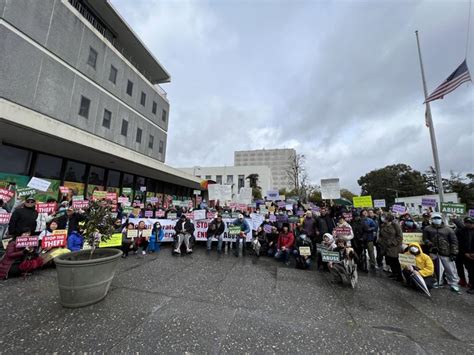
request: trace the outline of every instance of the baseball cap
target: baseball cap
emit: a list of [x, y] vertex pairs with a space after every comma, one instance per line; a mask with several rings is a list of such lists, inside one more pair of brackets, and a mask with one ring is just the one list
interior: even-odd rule
[[440, 213], [436, 212], [432, 214], [431, 217], [432, 219], [437, 218], [438, 218], [442, 219], [442, 215]]

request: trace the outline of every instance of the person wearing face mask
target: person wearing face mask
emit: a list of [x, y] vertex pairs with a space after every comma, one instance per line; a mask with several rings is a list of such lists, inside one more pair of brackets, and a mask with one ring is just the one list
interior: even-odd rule
[[415, 242], [409, 244], [407, 252], [404, 254], [410, 254], [415, 256], [416, 266], [408, 266], [403, 269], [403, 274], [407, 280], [407, 284], [413, 287], [417, 287], [413, 282], [410, 275], [414, 272], [418, 272], [420, 276], [422, 276], [428, 289], [432, 288], [435, 281], [433, 277], [434, 271], [434, 265], [432, 259], [428, 255], [424, 254], [419, 244]]
[[[453, 230], [445, 225], [443, 221], [440, 213], [433, 213], [431, 219], [431, 225], [426, 227], [423, 232], [423, 241], [429, 251], [430, 256], [435, 264], [442, 263], [449, 287], [453, 291], [459, 293], [460, 291], [458, 284], [459, 280], [456, 267], [455, 261], [458, 254], [458, 240]], [[438, 280], [433, 286], [433, 288], [437, 288], [441, 286]], [[437, 274], [437, 280], [441, 279], [441, 275]], [[440, 268], [437, 265], [436, 269], [438, 273]]]
[[379, 241], [381, 247], [384, 251], [385, 258], [386, 262], [390, 267], [392, 272], [391, 278], [393, 278], [397, 281], [403, 281], [401, 272], [401, 268], [400, 264], [398, 260], [398, 255], [401, 249], [402, 244], [403, 240], [403, 234], [399, 224], [394, 220], [394, 216], [389, 213], [384, 216], [384, 222], [380, 228]]
[[[465, 217], [463, 222], [458, 218], [453, 218], [453, 223], [457, 226], [456, 234], [459, 244], [459, 253], [456, 262], [458, 274], [460, 278], [459, 284], [463, 287], [469, 287], [466, 293], [474, 294], [474, 218], [470, 217]], [[467, 270], [469, 283], [467, 282], [464, 270], [464, 266]]]
[[414, 233], [418, 231], [418, 227], [411, 216], [409, 215], [407, 215], [407, 217], [403, 219], [402, 224], [401, 222], [402, 231], [405, 233]]
[[295, 248], [293, 249], [293, 253], [295, 257], [296, 263], [296, 268], [301, 269], [309, 269], [311, 265], [311, 256], [303, 255], [300, 254], [300, 247], [309, 247], [311, 252], [313, 249], [313, 247], [311, 239], [306, 235], [303, 232], [296, 237], [295, 244]]
[[153, 253], [160, 250], [160, 243], [164, 236], [164, 231], [160, 223], [161, 222], [155, 222], [152, 229], [152, 233], [150, 237], [148, 248], [149, 252]]

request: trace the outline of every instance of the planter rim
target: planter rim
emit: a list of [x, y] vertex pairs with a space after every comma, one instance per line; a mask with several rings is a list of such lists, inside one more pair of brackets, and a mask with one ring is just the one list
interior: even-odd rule
[[72, 253], [76, 255], [79, 254], [90, 254], [90, 250], [82, 250], [69, 253], [63, 254], [55, 258], [54, 260], [56, 264], [67, 266], [73, 266], [88, 265], [98, 263], [102, 263], [106, 262], [111, 261], [121, 256], [124, 253], [118, 249], [110, 249], [101, 249], [103, 250], [107, 250], [107, 253], [112, 254], [112, 255], [102, 257], [89, 260], [65, 260], [62, 258], [70, 257]]

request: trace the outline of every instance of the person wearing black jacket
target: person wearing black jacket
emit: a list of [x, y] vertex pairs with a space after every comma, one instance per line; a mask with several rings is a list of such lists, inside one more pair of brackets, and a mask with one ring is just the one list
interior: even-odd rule
[[34, 231], [36, 230], [38, 214], [35, 209], [35, 205], [36, 201], [34, 197], [28, 196], [25, 201], [22, 207], [16, 208], [12, 214], [9, 224], [8, 233], [12, 236], [16, 237], [21, 235], [24, 230]]
[[301, 255], [300, 251], [300, 247], [309, 247], [310, 252], [311, 251], [313, 250], [313, 244], [311, 240], [307, 235], [303, 234], [301, 234], [296, 237], [295, 244], [293, 251], [296, 261], [296, 268], [303, 269], [309, 269], [309, 268], [311, 264], [311, 259], [310, 255]]
[[212, 241], [214, 237], [218, 240], [217, 251], [220, 255], [222, 251], [223, 237], [225, 229], [225, 224], [223, 220], [221, 215], [218, 215], [215, 219], [210, 222], [208, 227], [207, 234], [207, 253], [210, 253], [212, 245]]
[[193, 223], [188, 219], [186, 218], [185, 214], [181, 214], [180, 219], [176, 223], [175, 229], [177, 241], [176, 246], [173, 252], [175, 254], [181, 254], [181, 247], [183, 240], [186, 248], [186, 253], [189, 254], [193, 252], [190, 246], [190, 240], [194, 233], [195, 228]]
[[321, 207], [319, 219], [318, 217], [317, 221], [318, 219], [318, 226], [319, 236], [322, 236], [327, 233], [332, 234], [332, 232], [335, 227], [335, 222], [333, 218], [328, 214], [328, 211], [326, 207]]
[[85, 215], [79, 213], [74, 211], [73, 207], [68, 207], [66, 213], [58, 218], [57, 219], [58, 225], [58, 229], [62, 230], [63, 229], [67, 229], [68, 231], [68, 237], [72, 232], [80, 230], [79, 229], [79, 222], [81, 222], [85, 220]]
[[[470, 217], [464, 218], [464, 223], [459, 219], [454, 219], [453, 221], [457, 228], [456, 234], [458, 239], [459, 251], [456, 261], [457, 271], [460, 278], [461, 279], [459, 283], [462, 286], [469, 286], [467, 293], [474, 294], [474, 218]], [[469, 285], [467, 284], [464, 269], [464, 265], [468, 272]]]

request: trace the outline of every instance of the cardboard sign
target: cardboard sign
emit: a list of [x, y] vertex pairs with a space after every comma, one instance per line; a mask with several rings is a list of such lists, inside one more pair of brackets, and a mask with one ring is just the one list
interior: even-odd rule
[[48, 181], [34, 177], [33, 176], [27, 185], [27, 186], [43, 192], [46, 192], [51, 184], [52, 183]]
[[345, 220], [349, 222], [350, 221], [354, 218], [353, 217], [352, 213], [348, 212], [343, 212], [342, 214]]
[[38, 236], [34, 236], [22, 237], [20, 236], [16, 238], [16, 247], [20, 248], [25, 247], [37, 247], [38, 245]]
[[417, 243], [422, 244], [423, 240], [423, 234], [421, 233], [403, 233], [403, 243], [409, 245], [407, 244], [413, 243]]
[[57, 204], [55, 203], [37, 203], [36, 206], [36, 211], [39, 213], [44, 213], [51, 214], [55, 212], [57, 208]]
[[236, 235], [240, 234], [241, 230], [241, 227], [239, 226], [231, 226], [227, 229], [229, 229], [229, 234], [232, 235]]
[[384, 208], [386, 207], [386, 203], [385, 199], [374, 199], [373, 202], [375, 208]]
[[115, 233], [111, 235], [110, 238], [105, 241], [101, 240], [99, 244], [99, 248], [108, 247], [114, 247], [121, 246], [122, 244], [122, 233]]
[[0, 213], [0, 225], [4, 224], [8, 224], [10, 220], [11, 217], [11, 213]]
[[31, 195], [35, 195], [37, 191], [33, 188], [19, 188], [21, 189], [17, 189], [17, 197], [22, 198], [27, 197]]
[[340, 256], [339, 252], [329, 251], [330, 250], [321, 249], [321, 254], [323, 263], [324, 262], [340, 262]]
[[61, 194], [68, 194], [70, 190], [69, 187], [65, 186], [61, 186], [59, 187]]
[[401, 266], [416, 266], [416, 259], [415, 255], [409, 254], [399, 254], [398, 259]]
[[263, 227], [264, 232], [267, 233], [271, 233], [272, 231], [272, 226], [269, 224], [265, 224]]
[[422, 204], [422, 206], [435, 208], [437, 204], [437, 199], [433, 198], [422, 198], [421, 206]]
[[441, 206], [441, 212], [444, 213], [451, 213], [460, 215], [464, 215], [466, 210], [466, 204], [456, 203], [442, 203]]
[[322, 199], [338, 199], [341, 197], [340, 192], [340, 183], [338, 178], [333, 178], [331, 179], [321, 179], [321, 193]]
[[206, 210], [194, 210], [193, 213], [193, 218], [196, 222], [198, 220], [202, 220], [206, 219]]
[[147, 218], [153, 218], [153, 214], [154, 214], [152, 210], [145, 210], [144, 212], [144, 216]]
[[302, 246], [304, 247], [299, 247], [299, 254], [302, 256], [311, 256], [311, 252], [310, 247], [306, 246]]
[[89, 201], [87, 200], [73, 200], [72, 205], [73, 208], [76, 209], [84, 209], [89, 207]]
[[138, 230], [134, 229], [132, 230], [127, 230], [127, 238], [130, 239], [136, 238], [138, 235]]
[[67, 230], [55, 230], [54, 232], [53, 230], [53, 235], [45, 236], [43, 238], [41, 242], [41, 247], [44, 249], [48, 248], [65, 247], [67, 242]]
[[372, 200], [372, 196], [368, 195], [369, 196], [354, 196], [353, 199], [353, 203], [355, 208], [362, 208], [367, 207], [369, 208], [373, 207]]
[[268, 201], [275, 201], [279, 200], [280, 195], [279, 194], [278, 190], [268, 190], [266, 194], [266, 197]]
[[0, 200], [1, 198], [4, 202], [5, 203], [11, 200], [11, 199], [15, 194], [15, 192], [10, 190], [4, 189], [0, 189]]

